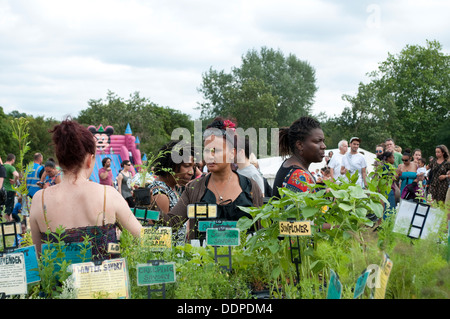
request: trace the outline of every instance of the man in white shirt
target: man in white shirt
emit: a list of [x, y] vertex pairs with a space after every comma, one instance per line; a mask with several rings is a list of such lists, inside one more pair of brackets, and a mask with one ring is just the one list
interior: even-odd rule
[[254, 180], [257, 183], [261, 190], [263, 195], [265, 190], [264, 185], [264, 180], [262, 175], [259, 171], [254, 165], [250, 163], [250, 149], [249, 140], [246, 136], [244, 143], [244, 147], [242, 149], [238, 143], [237, 162], [238, 167], [237, 172], [242, 175]]
[[350, 152], [345, 155], [342, 160], [341, 169], [340, 171], [343, 176], [348, 172], [352, 175], [358, 170], [358, 177], [357, 184], [361, 185], [363, 188], [367, 186], [366, 177], [366, 172], [367, 164], [365, 159], [363, 155], [358, 152], [359, 147], [361, 140], [357, 137], [352, 137], [350, 140]]
[[328, 164], [328, 166], [330, 170], [330, 174], [335, 182], [336, 181], [337, 181], [340, 176], [344, 176], [340, 174], [342, 159], [347, 152], [348, 148], [348, 142], [345, 140], [341, 140], [338, 144], [339, 153], [334, 154]]

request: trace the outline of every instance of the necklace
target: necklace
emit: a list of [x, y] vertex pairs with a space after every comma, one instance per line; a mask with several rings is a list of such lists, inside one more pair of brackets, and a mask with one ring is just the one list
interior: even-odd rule
[[[223, 196], [219, 193], [215, 184], [214, 179], [213, 181], [211, 177], [211, 180], [213, 184], [213, 186], [216, 192], [219, 197], [219, 201], [222, 202], [224, 201]], [[230, 182], [232, 175], [232, 174], [231, 172], [227, 181], [226, 186]]]

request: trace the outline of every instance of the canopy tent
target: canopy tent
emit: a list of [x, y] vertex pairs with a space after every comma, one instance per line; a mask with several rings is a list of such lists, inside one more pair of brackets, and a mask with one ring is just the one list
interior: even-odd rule
[[[278, 170], [284, 161], [282, 157], [278, 156], [279, 157], [271, 157], [258, 159], [259, 168], [264, 177], [268, 180], [269, 184], [272, 185]], [[377, 156], [373, 153], [359, 147], [359, 151], [364, 153], [367, 165], [367, 174], [373, 171], [373, 165]], [[319, 163], [312, 163], [308, 169], [312, 172], [317, 170], [315, 169], [320, 169], [326, 166], [325, 158]], [[338, 148], [326, 150], [325, 154], [328, 154], [330, 150], [335, 154], [339, 152]]]

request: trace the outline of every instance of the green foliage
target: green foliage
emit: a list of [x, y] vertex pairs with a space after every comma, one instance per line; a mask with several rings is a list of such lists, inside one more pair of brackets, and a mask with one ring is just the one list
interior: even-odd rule
[[380, 63], [377, 70], [368, 73], [370, 82], [366, 84], [360, 82], [356, 96], [343, 95], [343, 99], [351, 105], [344, 109], [340, 116], [330, 118], [323, 124], [327, 145], [336, 145], [342, 139], [347, 139], [351, 136], [357, 136], [361, 138], [365, 149], [375, 149], [375, 146], [391, 136], [401, 148], [421, 149], [424, 157], [434, 155], [434, 147], [439, 144], [450, 145], [449, 125], [450, 121], [450, 55], [444, 53], [441, 44], [436, 41], [427, 41], [425, 46], [415, 45], [408, 45], [398, 54], [389, 54], [386, 60]]
[[235, 118], [239, 126], [244, 129], [253, 128], [272, 128], [290, 125], [294, 119], [304, 115], [310, 115], [314, 96], [317, 89], [315, 82], [315, 71], [307, 62], [299, 60], [294, 54], [286, 56], [280, 51], [262, 47], [260, 51], [250, 50], [243, 56], [241, 66], [232, 68], [230, 73], [215, 70], [211, 67], [202, 77], [202, 84], [198, 90], [203, 96], [203, 102], [198, 104], [201, 111], [201, 119], [206, 120], [219, 116]]

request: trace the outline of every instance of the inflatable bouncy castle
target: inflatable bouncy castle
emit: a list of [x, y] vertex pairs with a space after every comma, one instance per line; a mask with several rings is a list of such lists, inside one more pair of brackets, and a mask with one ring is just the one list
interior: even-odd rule
[[135, 166], [142, 164], [141, 154], [139, 148], [140, 141], [138, 137], [132, 136], [132, 132], [129, 124], [128, 123], [124, 135], [114, 135], [114, 128], [110, 126], [103, 127], [101, 123], [98, 127], [92, 125], [88, 127], [96, 139], [96, 144], [97, 148], [96, 155], [96, 162], [92, 173], [89, 179], [95, 182], [99, 182], [99, 177], [98, 172], [102, 165], [102, 160], [108, 156], [111, 160], [111, 167], [113, 175], [113, 180], [115, 180], [121, 168], [122, 161], [126, 160], [130, 160], [131, 164], [131, 171], [134, 176], [136, 172]]

